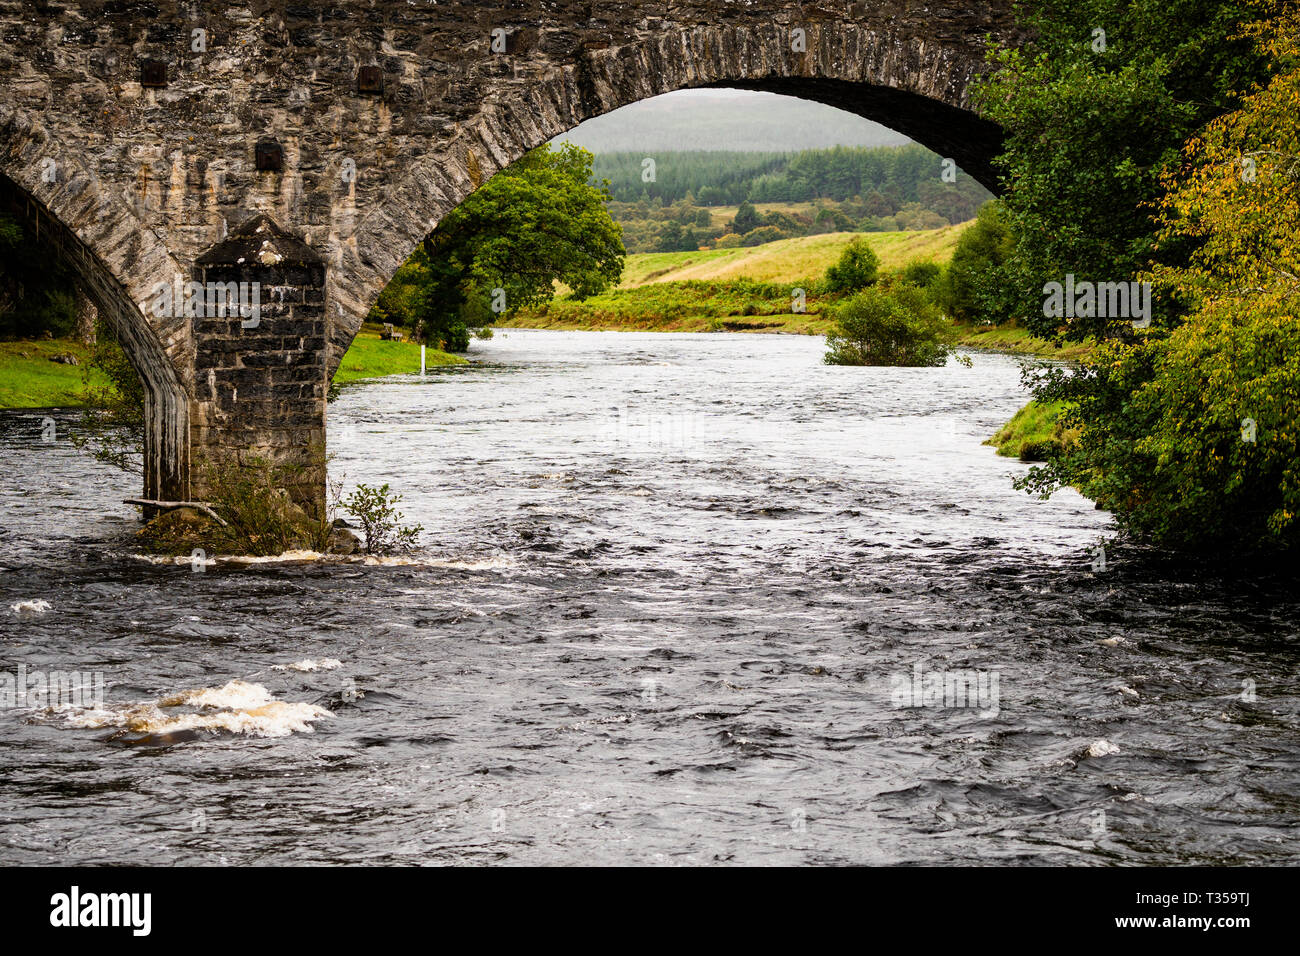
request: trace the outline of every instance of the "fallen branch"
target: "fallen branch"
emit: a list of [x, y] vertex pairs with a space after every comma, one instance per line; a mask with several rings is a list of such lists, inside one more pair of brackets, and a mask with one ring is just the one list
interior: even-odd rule
[[220, 518], [210, 505], [202, 502], [176, 501], [165, 501], [145, 499], [125, 499], [124, 503], [141, 506], [152, 507], [167, 511], [183, 508], [189, 508], [200, 512], [211, 518], [223, 527], [228, 527], [227, 522]]

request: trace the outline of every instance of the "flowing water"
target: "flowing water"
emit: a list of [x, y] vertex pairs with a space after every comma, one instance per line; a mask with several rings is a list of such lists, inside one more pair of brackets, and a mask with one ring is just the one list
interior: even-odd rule
[[475, 346], [473, 365], [346, 388], [329, 410], [333, 474], [348, 482], [391, 483], [409, 520], [424, 525], [421, 551], [400, 561], [152, 563], [130, 553], [138, 482], [102, 467], [66, 442], [67, 417], [17, 412], [0, 415], [0, 671], [67, 675], [88, 694], [73, 704], [18, 698], [0, 712], [0, 863], [523, 863], [1159, 863], [1298, 862], [1297, 594], [1287, 582], [1123, 548], [1097, 553], [1110, 519], [1072, 492], [1043, 503], [1009, 487], [1023, 467], [980, 443], [1023, 403], [1017, 359], [978, 354], [973, 368], [883, 369], [823, 367], [821, 339], [789, 336], [510, 332]]

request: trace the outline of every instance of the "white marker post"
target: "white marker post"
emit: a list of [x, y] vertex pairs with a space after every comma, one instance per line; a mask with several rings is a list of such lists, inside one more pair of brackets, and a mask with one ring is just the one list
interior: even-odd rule
[[420, 372], [421, 376], [425, 376], [426, 372], [426, 347], [423, 343], [421, 346], [421, 364]]

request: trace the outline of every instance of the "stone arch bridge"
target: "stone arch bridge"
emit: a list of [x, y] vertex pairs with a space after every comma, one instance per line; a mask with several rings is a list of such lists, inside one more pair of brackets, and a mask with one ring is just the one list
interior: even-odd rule
[[[201, 499], [207, 461], [254, 456], [298, 468], [291, 495], [314, 510], [323, 506], [326, 387], [369, 307], [405, 258], [447, 213], [499, 168], [586, 119], [651, 96], [687, 87], [730, 86], [797, 95], [879, 120], [925, 144], [989, 186], [1000, 132], [969, 109], [969, 81], [982, 70], [985, 38], [1016, 43], [1010, 0], [956, 4], [923, 0], [598, 0], [335, 0], [327, 6], [281, 0], [234, 0], [220, 4], [158, 0], [0, 0], [0, 207], [26, 224], [26, 232], [76, 269], [87, 295], [118, 334], [146, 389], [146, 499]], [[187, 281], [261, 284], [260, 313], [197, 317], [184, 308]], [[163, 286], [178, 292], [169, 308], [157, 294]]]

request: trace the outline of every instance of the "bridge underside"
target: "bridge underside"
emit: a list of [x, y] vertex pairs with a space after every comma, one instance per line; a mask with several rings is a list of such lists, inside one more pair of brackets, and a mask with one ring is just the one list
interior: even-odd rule
[[0, 211], [21, 225], [25, 240], [34, 243], [49, 261], [64, 264], [76, 277], [81, 290], [98, 310], [98, 314], [113, 331], [143, 386], [144, 496], [150, 499], [170, 499], [190, 493], [189, 395], [157, 337], [123, 287], [85, 243], [46, 208], [4, 174], [0, 172]]
[[1001, 152], [1003, 137], [1001, 127], [967, 110], [904, 90], [816, 77], [779, 77], [753, 81], [729, 81], [713, 85], [730, 88], [749, 89], [793, 96], [822, 103], [878, 122], [923, 144], [941, 156], [954, 159], [960, 169], [995, 194], [1000, 192], [999, 177], [992, 160]]

